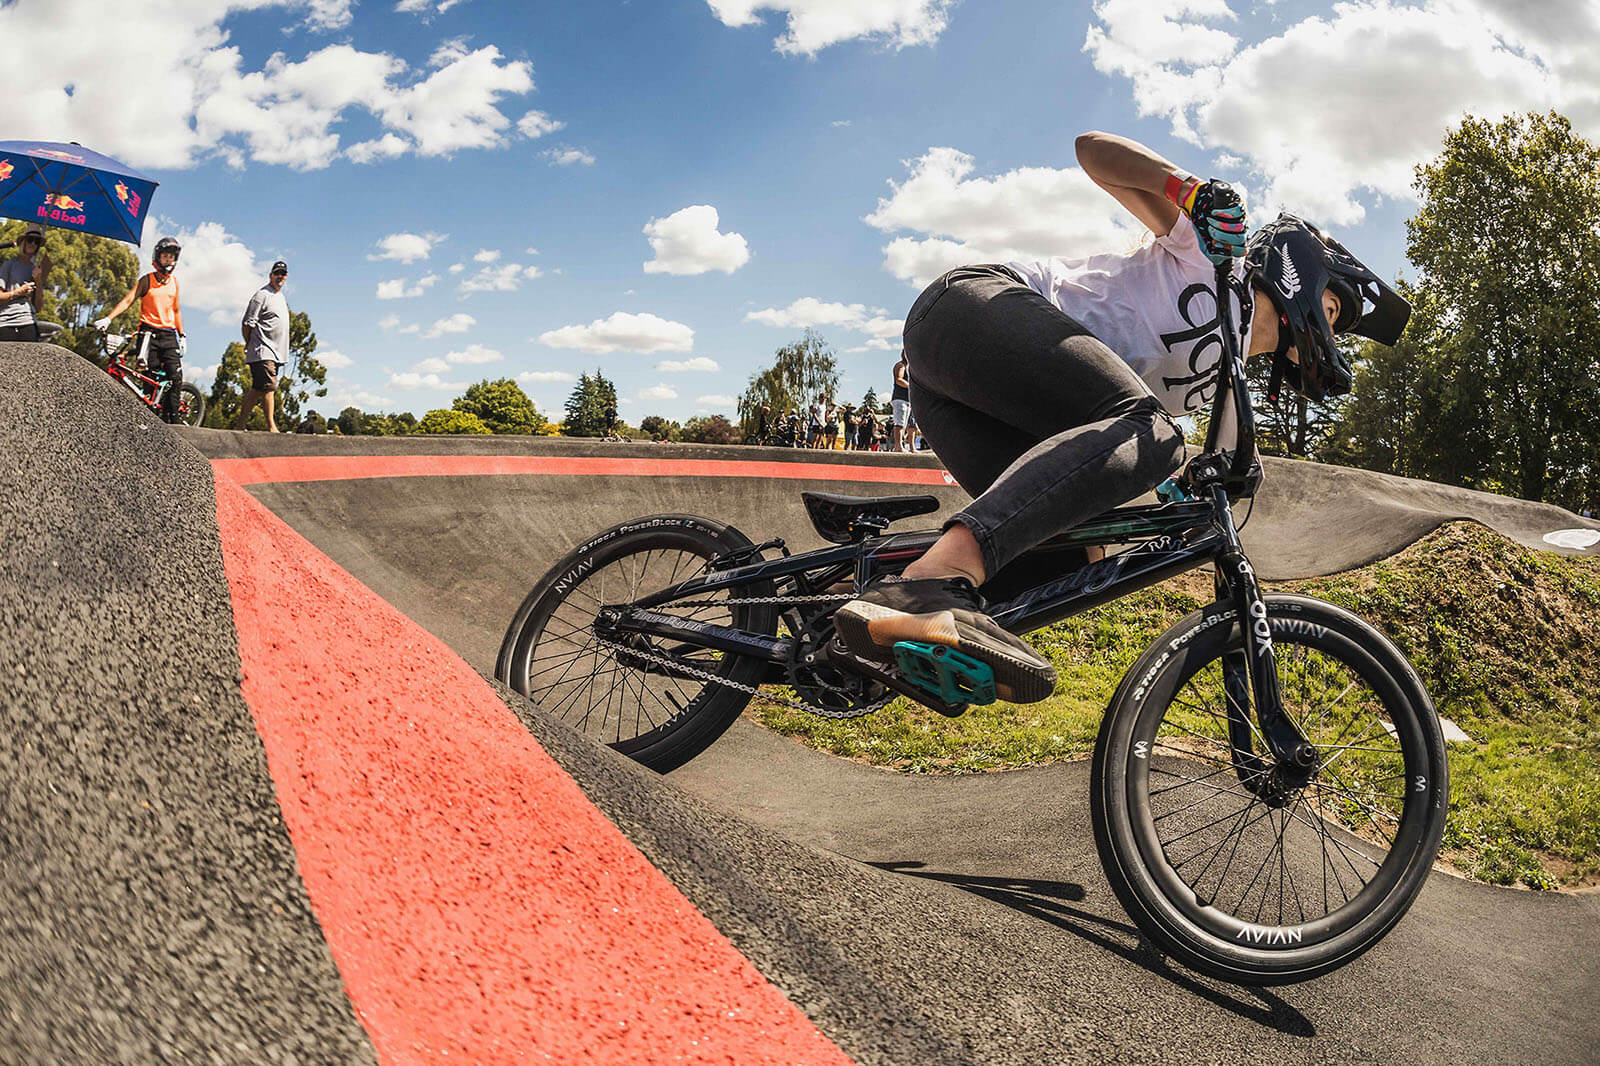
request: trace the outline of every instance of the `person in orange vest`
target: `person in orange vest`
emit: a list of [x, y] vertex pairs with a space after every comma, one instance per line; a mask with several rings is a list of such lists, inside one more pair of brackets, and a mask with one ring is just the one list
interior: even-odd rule
[[182, 359], [186, 349], [178, 286], [175, 271], [181, 252], [180, 242], [171, 237], [163, 237], [156, 244], [152, 258], [153, 270], [142, 276], [110, 313], [92, 324], [103, 331], [137, 298], [140, 302], [140, 318], [136, 339], [152, 377], [167, 380], [170, 384], [162, 400], [162, 418], [169, 423], [176, 422], [180, 388], [182, 384]]

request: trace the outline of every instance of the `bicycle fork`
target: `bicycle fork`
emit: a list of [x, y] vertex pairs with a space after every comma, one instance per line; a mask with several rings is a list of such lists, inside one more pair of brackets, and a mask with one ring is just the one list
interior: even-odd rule
[[[1307, 784], [1317, 765], [1319, 753], [1283, 709], [1270, 626], [1256, 575], [1243, 552], [1222, 486], [1212, 486], [1217, 528], [1224, 542], [1217, 559], [1215, 583], [1218, 600], [1233, 600], [1244, 644], [1243, 651], [1229, 651], [1223, 658], [1224, 686], [1234, 764], [1241, 781], [1271, 806], [1281, 806], [1294, 791]], [[1260, 736], [1274, 759], [1270, 767], [1255, 752], [1249, 715], [1253, 701]]]

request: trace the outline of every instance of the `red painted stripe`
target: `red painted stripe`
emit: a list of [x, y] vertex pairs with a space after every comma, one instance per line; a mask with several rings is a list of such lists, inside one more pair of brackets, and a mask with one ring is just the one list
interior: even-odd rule
[[213, 459], [214, 468], [239, 484], [430, 476], [533, 475], [688, 476], [846, 481], [928, 485], [950, 484], [946, 472], [937, 468], [824, 463], [619, 457], [423, 455], [366, 455], [358, 456], [292, 456]]
[[385, 1065], [583, 1061], [632, 1066], [648, 1062], [848, 1064], [848, 1058], [746, 960], [606, 818], [524, 729], [493, 690], [451, 650], [350, 576], [224, 475], [215, 486], [225, 566], [237, 621], [245, 697], [252, 710], [310, 901], [358, 1016]]

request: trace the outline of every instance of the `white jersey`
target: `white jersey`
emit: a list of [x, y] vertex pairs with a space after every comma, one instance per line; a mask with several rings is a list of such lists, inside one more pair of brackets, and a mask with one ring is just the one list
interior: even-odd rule
[[[1223, 351], [1215, 295], [1215, 267], [1200, 248], [1198, 235], [1189, 219], [1180, 214], [1171, 232], [1128, 254], [1101, 254], [1079, 259], [1054, 258], [1006, 264], [1034, 289], [1117, 353], [1142, 379], [1170, 415], [1177, 416], [1209, 408], [1214, 396], [1214, 375]], [[1238, 300], [1234, 301], [1234, 323], [1240, 323]], [[1248, 352], [1248, 330], [1242, 340]], [[1243, 263], [1237, 264], [1236, 274], [1243, 273]]]

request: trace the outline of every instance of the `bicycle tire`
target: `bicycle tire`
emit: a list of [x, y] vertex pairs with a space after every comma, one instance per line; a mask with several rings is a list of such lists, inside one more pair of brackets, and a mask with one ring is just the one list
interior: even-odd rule
[[[725, 732], [751, 699], [751, 694], [709, 681], [676, 678], [637, 660], [631, 664], [597, 644], [590, 628], [601, 604], [614, 603], [615, 583], [606, 591], [607, 574], [633, 579], [628, 600], [692, 576], [711, 557], [752, 544], [738, 529], [708, 519], [671, 513], [624, 522], [583, 542], [535, 583], [507, 630], [497, 662], [496, 676], [547, 712], [655, 771], [666, 773], [699, 754]], [[777, 608], [767, 605], [736, 605], [731, 608], [697, 608], [682, 616], [769, 636], [776, 634]], [[740, 684], [755, 685], [765, 678], [768, 663], [744, 655], [700, 652], [686, 657], [698, 667]], [[665, 578], [645, 588], [653, 553], [681, 556], [671, 570], [657, 572]], [[738, 587], [739, 597], [775, 595], [771, 581]], [[634, 732], [625, 728], [632, 707]], [[675, 614], [669, 604], [654, 609]], [[659, 640], [651, 646], [660, 655]]]
[[[1265, 596], [1269, 624], [1286, 710], [1323, 754], [1313, 780], [1276, 809], [1252, 791], [1250, 764], [1237, 739], [1229, 739], [1229, 678], [1223, 657], [1244, 647], [1232, 604], [1213, 604], [1178, 621], [1131, 667], [1111, 703], [1100, 732], [1091, 771], [1091, 812], [1097, 847], [1113, 892], [1147, 937], [1175, 960], [1201, 973], [1244, 985], [1278, 985], [1313, 979], [1350, 962], [1372, 947], [1406, 914], [1429, 874], [1445, 828], [1449, 789], [1444, 741], [1436, 712], [1414, 668], [1382, 634], [1349, 611], [1303, 596]], [[1267, 749], [1251, 719], [1243, 742], [1258, 757]], [[1242, 847], [1246, 854], [1238, 880], [1225, 885]], [[1259, 866], [1241, 891], [1237, 884], [1261, 856]], [[1262, 921], [1276, 886], [1276, 914]], [[1211, 876], [1225, 849], [1232, 847], [1213, 884]], [[1338, 900], [1329, 891], [1330, 871]]]
[[202, 424], [206, 410], [206, 401], [204, 395], [198, 387], [189, 383], [184, 383], [180, 389], [178, 409], [178, 420], [181, 425], [198, 426]]

